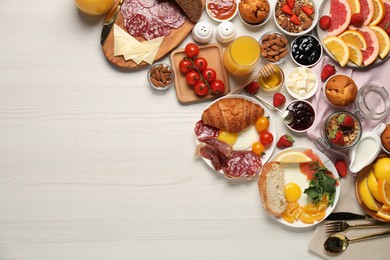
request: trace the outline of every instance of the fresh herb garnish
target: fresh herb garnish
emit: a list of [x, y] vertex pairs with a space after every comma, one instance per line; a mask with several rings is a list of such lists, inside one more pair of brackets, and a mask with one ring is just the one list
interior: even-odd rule
[[306, 195], [312, 199], [313, 203], [316, 204], [321, 201], [323, 195], [328, 194], [329, 201], [329, 205], [333, 206], [335, 198], [337, 180], [331, 176], [326, 173], [330, 171], [324, 166], [322, 166], [317, 162], [311, 164], [312, 169], [316, 171], [313, 178], [310, 180], [308, 188], [303, 191]]

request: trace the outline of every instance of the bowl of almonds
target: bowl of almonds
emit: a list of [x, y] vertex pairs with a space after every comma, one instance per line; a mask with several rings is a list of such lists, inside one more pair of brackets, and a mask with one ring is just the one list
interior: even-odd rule
[[277, 0], [275, 5], [274, 12], [274, 20], [277, 28], [282, 32], [290, 36], [297, 36], [301, 35], [306, 34], [312, 30], [316, 26], [318, 19], [318, 11], [313, 0]]
[[261, 57], [265, 62], [269, 63], [278, 64], [283, 63], [287, 59], [289, 52], [290, 45], [288, 40], [282, 33], [278, 32], [267, 32], [260, 37], [259, 42], [261, 50]]
[[147, 76], [149, 84], [155, 89], [158, 90], [166, 90], [172, 85], [174, 77], [173, 71], [170, 65], [163, 63], [157, 63], [155, 64], [154, 64], [149, 68]]

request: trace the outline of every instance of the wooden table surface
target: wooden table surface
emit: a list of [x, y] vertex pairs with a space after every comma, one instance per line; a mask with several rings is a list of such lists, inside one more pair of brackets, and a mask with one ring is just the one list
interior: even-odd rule
[[[193, 128], [208, 102], [186, 105], [179, 104], [173, 87], [165, 92], [157, 92], [147, 85], [146, 70], [126, 71], [114, 67], [105, 58], [99, 41], [104, 16], [92, 17], [79, 12], [72, 0], [11, 1], [3, 0], [0, 9], [0, 137], [0, 259], [187, 259], [312, 259], [317, 257], [306, 250], [314, 230], [295, 230], [284, 227], [271, 218], [261, 207], [256, 180], [245, 182], [232, 182], [216, 174], [201, 160], [194, 157], [195, 145]], [[259, 30], [247, 27], [235, 16], [234, 21], [239, 35], [250, 34], [257, 38], [266, 31], [275, 29], [273, 20]], [[296, 136], [297, 145], [313, 147], [312, 143], [304, 136]], [[275, 113], [279, 136], [288, 131]], [[287, 70], [295, 66], [290, 59], [281, 67]], [[183, 48], [193, 38], [189, 35], [179, 47]], [[201, 20], [208, 21], [217, 26], [204, 12]], [[169, 62], [168, 55], [163, 61]]]

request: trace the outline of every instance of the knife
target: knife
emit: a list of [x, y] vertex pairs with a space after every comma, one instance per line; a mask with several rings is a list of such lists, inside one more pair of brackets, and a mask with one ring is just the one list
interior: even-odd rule
[[371, 219], [373, 218], [367, 215], [362, 215], [354, 213], [346, 212], [335, 212], [337, 213], [332, 213], [324, 220], [350, 220], [367, 219]]
[[[103, 27], [101, 35], [101, 45], [103, 45], [109, 34], [113, 26], [121, 8], [121, 7], [123, 0], [120, 0], [115, 9], [114, 13], [113, 12], [109, 12], [111, 13], [108, 15], [107, 16], [105, 21]], [[112, 13], [113, 13], [111, 16], [110, 14]]]

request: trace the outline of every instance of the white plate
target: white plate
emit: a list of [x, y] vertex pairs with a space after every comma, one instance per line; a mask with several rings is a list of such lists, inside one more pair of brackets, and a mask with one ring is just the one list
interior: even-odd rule
[[[332, 54], [323, 43], [322, 40], [328, 35], [327, 31], [321, 29], [318, 22], [316, 28], [316, 32], [319, 39], [322, 44], [323, 44], [323, 48], [327, 55], [337, 63], [339, 63], [337, 61]], [[383, 60], [378, 57], [377, 58], [373, 63], [368, 66], [366, 66], [360, 67], [355, 64], [354, 63], [349, 61], [346, 65], [346, 67], [357, 68], [363, 68], [361, 69], [372, 67], [386, 61], [389, 58], [390, 54], [390, 52]], [[319, 11], [319, 17], [321, 17], [324, 15], [329, 15], [330, 13], [330, 0], [324, 0], [321, 5]]]
[[[267, 116], [269, 119], [269, 126], [268, 131], [273, 135], [274, 139], [272, 144], [265, 150], [265, 156], [264, 154], [261, 158], [262, 164], [263, 165], [270, 159], [273, 152], [275, 148], [277, 140], [277, 137], [276, 124], [270, 113], [268, 109], [258, 101], [250, 97], [243, 95], [235, 94], [231, 94], [233, 95], [228, 95], [215, 100], [207, 106], [205, 110], [220, 99], [231, 98], [242, 98], [248, 100], [261, 106], [264, 110], [264, 116]], [[215, 170], [210, 160], [207, 159], [203, 157], [202, 158], [211, 169]], [[195, 140], [197, 145], [200, 144], [199, 139], [198, 141], [195, 135]], [[223, 171], [219, 170], [220, 171], [215, 171], [222, 174], [225, 175]], [[245, 178], [247, 177], [242, 177]]]
[[[336, 192], [335, 197], [334, 204], [326, 209], [326, 214], [323, 220], [319, 221], [316, 221], [312, 224], [306, 224], [299, 220], [295, 221], [294, 223], [290, 223], [284, 220], [282, 217], [278, 218], [274, 217], [277, 221], [284, 225], [296, 228], [305, 228], [317, 225], [321, 222], [333, 211], [336, 206], [340, 196], [340, 181], [336, 188]], [[310, 148], [315, 154], [317, 154], [328, 170], [332, 172], [336, 179], [340, 177], [334, 165], [326, 155], [317, 150], [312, 148], [302, 147], [292, 147], [284, 150], [273, 156], [270, 160], [271, 161], [275, 160], [279, 155], [287, 151], [295, 151], [302, 152]], [[298, 162], [297, 164], [288, 164], [282, 166], [285, 172], [287, 171], [292, 172], [296, 172], [303, 175], [300, 171]], [[303, 192], [306, 187], [301, 187], [302, 193], [301, 199], [307, 197]], [[299, 204], [303, 207], [304, 205]]]

